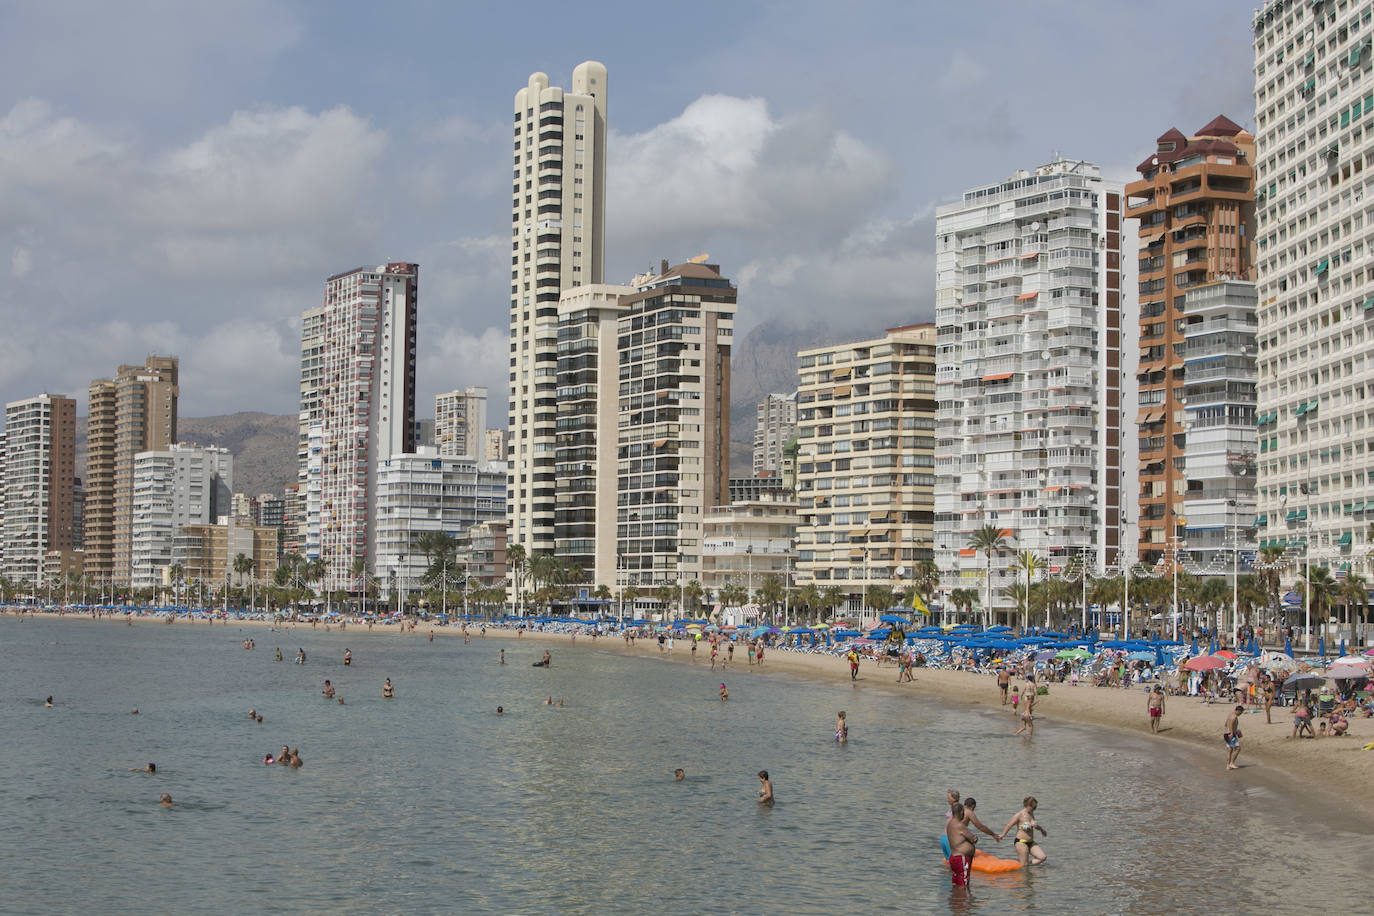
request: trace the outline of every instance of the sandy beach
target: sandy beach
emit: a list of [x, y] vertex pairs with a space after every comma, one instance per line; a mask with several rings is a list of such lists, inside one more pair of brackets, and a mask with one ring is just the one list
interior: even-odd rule
[[[1374, 775], [1374, 752], [1361, 749], [1374, 740], [1374, 719], [1351, 718], [1349, 736], [1293, 740], [1291, 708], [1274, 707], [1271, 724], [1266, 724], [1263, 709], [1249, 710], [1241, 717], [1242, 751], [1233, 779], [1256, 778], [1256, 767], [1274, 769], [1286, 778], [1338, 797], [1341, 804], [1358, 806], [1364, 816], [1374, 818], [1367, 790]], [[738, 648], [728, 671], [731, 678], [788, 674], [851, 689], [873, 689], [905, 695], [918, 703], [932, 698], [990, 712], [1002, 709], [996, 682], [991, 676], [961, 671], [917, 668], [914, 683], [896, 684], [896, 665], [878, 665], [865, 658], [857, 682], [850, 683], [847, 663], [839, 657], [771, 649], [762, 667], [747, 665], [747, 653]], [[1099, 688], [1055, 683], [1036, 702], [1036, 741], [1053, 741], [1056, 723], [1068, 723], [1119, 732], [1123, 730], [1149, 736], [1145, 689]], [[1208, 703], [1200, 698], [1170, 696], [1157, 741], [1185, 742], [1215, 758], [1217, 770], [1225, 770], [1225, 751], [1221, 737], [1232, 703]], [[529, 644], [532, 653], [549, 645], [564, 651], [598, 650], [617, 654], [651, 656], [660, 654], [656, 641], [640, 638], [630, 648], [620, 636], [593, 637], [563, 633], [488, 628], [484, 638], [476, 626], [470, 628], [474, 646], [481, 641]], [[232, 620], [212, 623], [179, 621], [173, 626], [245, 631], [256, 640], [255, 630], [279, 633], [284, 654], [295, 652], [289, 638], [293, 632], [324, 632], [327, 626]], [[412, 631], [386, 626], [349, 625], [343, 632], [355, 638], [427, 639], [431, 628], [422, 622]], [[709, 668], [709, 651], [699, 650], [694, 663], [686, 642], [678, 640], [669, 661]], [[40, 612], [29, 617], [126, 626], [124, 617], [93, 619], [89, 616]], [[433, 627], [436, 639], [462, 638], [459, 627]], [[138, 619], [134, 627], [169, 626], [161, 620]], [[1009, 705], [1005, 710], [1008, 736], [1017, 728]], [[258, 648], [271, 650], [277, 643], [264, 638]]]

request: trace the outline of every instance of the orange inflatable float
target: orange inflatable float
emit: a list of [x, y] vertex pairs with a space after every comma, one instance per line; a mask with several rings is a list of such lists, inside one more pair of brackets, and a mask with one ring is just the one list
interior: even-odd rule
[[[973, 861], [971, 866], [972, 870], [987, 873], [1001, 873], [1019, 870], [1022, 866], [1018, 859], [1005, 859], [996, 857], [981, 850], [975, 850]], [[945, 860], [948, 866], [948, 838], [941, 836], [941, 845]]]

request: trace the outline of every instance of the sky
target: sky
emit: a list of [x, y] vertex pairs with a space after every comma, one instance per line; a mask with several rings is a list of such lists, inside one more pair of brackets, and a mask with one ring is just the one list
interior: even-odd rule
[[933, 317], [934, 208], [971, 188], [1063, 155], [1098, 162], [1107, 177], [1125, 181], [1169, 126], [1192, 132], [1221, 112], [1253, 131], [1250, 16], [1258, 0], [1061, 0], [941, 3], [894, 0], [658, 3], [339, 2], [151, 0], [7, 0], [0, 11], [0, 397], [6, 402], [46, 392], [76, 396], [83, 414], [88, 383], [154, 353], [181, 357], [181, 415], [202, 416], [248, 410], [289, 413], [298, 409], [299, 313], [320, 303], [326, 276], [356, 267], [403, 259], [420, 263], [419, 416], [432, 416], [433, 394], [474, 384], [491, 388], [493, 426], [504, 418], [508, 321], [507, 252], [512, 95], [538, 70], [565, 87], [577, 62], [598, 59], [608, 67], [607, 282], [622, 282], [656, 264], [707, 253], [739, 287], [737, 338], [762, 323], [823, 326], [839, 340]]

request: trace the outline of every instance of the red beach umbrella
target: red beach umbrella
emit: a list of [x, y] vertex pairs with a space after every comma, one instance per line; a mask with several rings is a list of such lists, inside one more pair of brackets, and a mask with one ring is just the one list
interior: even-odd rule
[[1228, 662], [1224, 659], [1214, 656], [1201, 656], [1191, 659], [1182, 666], [1185, 670], [1201, 672], [1225, 667]]

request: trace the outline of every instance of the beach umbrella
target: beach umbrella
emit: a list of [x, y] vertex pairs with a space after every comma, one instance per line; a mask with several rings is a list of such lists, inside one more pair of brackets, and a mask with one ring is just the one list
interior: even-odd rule
[[1292, 656], [1292, 646], [1290, 638], [1286, 637], [1285, 640], [1285, 647], [1284, 652], [1288, 655]]
[[1312, 673], [1301, 673], [1292, 675], [1284, 681], [1283, 687], [1296, 690], [1315, 689], [1324, 685], [1326, 680], [1323, 675]]
[[1338, 680], [1352, 680], [1370, 676], [1369, 665], [1356, 666], [1340, 665], [1334, 665], [1325, 672], [1326, 677]]
[[1331, 662], [1332, 666], [1348, 665], [1353, 666], [1371, 666], [1370, 660], [1362, 656], [1350, 655], [1344, 655]]
[[1289, 656], [1281, 653], [1269, 653], [1258, 661], [1258, 666], [1262, 669], [1268, 671], [1292, 671], [1296, 669], [1297, 665], [1295, 661]]
[[1036, 653], [1034, 657], [1036, 661], [1044, 661], [1052, 659], [1055, 657], [1056, 653], [1051, 650], [1043, 650]]
[[911, 622], [907, 619], [899, 615], [891, 614], [885, 614], [880, 616], [879, 620], [883, 622], [892, 623], [898, 623], [904, 625], [911, 625]]
[[1143, 660], [1152, 661], [1156, 660], [1156, 652], [1152, 651], [1139, 650], [1131, 652], [1126, 656], [1128, 660], [1136, 661], [1137, 660]]
[[1055, 658], [1081, 659], [1091, 657], [1092, 653], [1084, 649], [1077, 648], [1062, 650], [1056, 654]]
[[1191, 659], [1182, 666], [1186, 670], [1199, 672], [1221, 668], [1226, 666], [1227, 661], [1212, 655], [1195, 657]]
[[1191, 654], [1196, 655], [1198, 652], [1198, 648], [1197, 639], [1195, 635], [1192, 640], [1190, 651]]
[[1223, 649], [1212, 653], [1213, 655], [1230, 660], [1235, 660], [1238, 656], [1232, 651]]
[[831, 625], [827, 623], [819, 623], [815, 624], [813, 628], [817, 630], [822, 630], [831, 628]]
[[1325, 638], [1324, 634], [1319, 637], [1319, 642], [1318, 653], [1319, 657], [1325, 657]]
[[1344, 637], [1341, 637], [1339, 644], [1339, 655], [1344, 656], [1346, 653], [1346, 645]]

